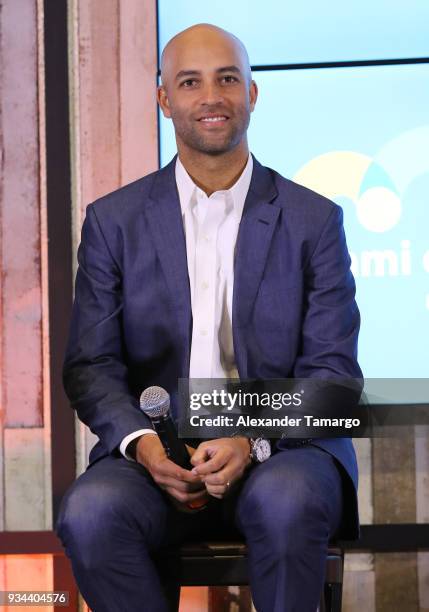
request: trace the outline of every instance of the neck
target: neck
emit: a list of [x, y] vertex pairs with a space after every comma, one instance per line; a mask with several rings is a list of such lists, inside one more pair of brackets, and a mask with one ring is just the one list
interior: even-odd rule
[[199, 187], [209, 196], [216, 191], [222, 190], [226, 190], [233, 186], [242, 173], [248, 161], [249, 152], [246, 141], [243, 146], [238, 147], [232, 151], [219, 155], [210, 155], [188, 150], [182, 147], [178, 147], [178, 152], [180, 160], [188, 173], [197, 186]]

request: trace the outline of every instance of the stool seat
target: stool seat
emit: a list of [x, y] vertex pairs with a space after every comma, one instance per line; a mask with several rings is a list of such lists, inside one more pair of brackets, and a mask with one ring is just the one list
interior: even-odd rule
[[[177, 549], [164, 551], [157, 556], [157, 563], [163, 575], [183, 586], [211, 586], [248, 585], [247, 546], [243, 541], [203, 541], [186, 543]], [[328, 548], [326, 562], [325, 584], [319, 608], [320, 612], [341, 612], [343, 570], [343, 550], [333, 545]]]

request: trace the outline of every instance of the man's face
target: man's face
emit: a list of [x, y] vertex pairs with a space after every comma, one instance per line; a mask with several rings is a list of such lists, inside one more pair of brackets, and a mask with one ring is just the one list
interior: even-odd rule
[[257, 96], [256, 84], [250, 80], [250, 73], [246, 58], [239, 46], [233, 41], [216, 33], [208, 32], [205, 36], [201, 34], [178, 42], [166, 55], [163, 68], [163, 86], [158, 89], [158, 100], [165, 116], [172, 119], [174, 125], [178, 147], [184, 146], [194, 151], [212, 155], [218, 155], [231, 150], [245, 140], [246, 133]]

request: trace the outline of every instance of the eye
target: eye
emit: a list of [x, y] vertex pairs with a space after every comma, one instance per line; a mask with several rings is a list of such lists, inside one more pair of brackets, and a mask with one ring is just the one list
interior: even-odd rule
[[226, 75], [221, 79], [226, 83], [233, 83], [238, 82], [238, 80], [235, 76], [231, 75]]
[[196, 79], [187, 79], [181, 83], [181, 87], [188, 88], [192, 87], [197, 83]]

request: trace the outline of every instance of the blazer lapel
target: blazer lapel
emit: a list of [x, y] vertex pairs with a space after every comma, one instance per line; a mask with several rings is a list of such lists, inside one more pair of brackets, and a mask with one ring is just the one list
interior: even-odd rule
[[153, 185], [145, 211], [155, 246], [168, 287], [171, 295], [171, 299], [178, 317], [178, 336], [181, 340], [184, 350], [182, 362], [182, 377], [187, 377], [189, 372], [189, 364], [192, 318], [190, 290], [187, 264], [186, 245], [180, 204], [175, 177], [176, 156], [169, 164], [158, 172]]
[[245, 355], [242, 354], [241, 345], [238, 329], [247, 325], [263, 274], [273, 234], [280, 211], [279, 207], [271, 203], [278, 194], [270, 171], [264, 167], [254, 158], [253, 172], [248, 194], [245, 203], [238, 233], [235, 256], [234, 273], [233, 306], [232, 320], [234, 340], [234, 349], [240, 376], [245, 378]]

